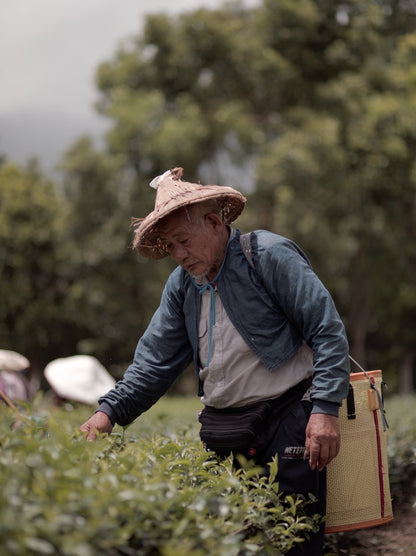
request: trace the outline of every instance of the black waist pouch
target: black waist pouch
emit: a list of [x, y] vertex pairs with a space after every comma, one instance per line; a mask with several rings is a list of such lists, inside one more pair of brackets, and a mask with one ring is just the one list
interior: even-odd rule
[[199, 414], [199, 421], [201, 425], [200, 437], [206, 449], [213, 451], [220, 456], [225, 457], [231, 454], [241, 454], [247, 457], [253, 457], [265, 448], [276, 431], [281, 419], [302, 397], [310, 384], [310, 380], [306, 380], [294, 387], [278, 398], [259, 402], [244, 407], [218, 409], [207, 405]]
[[233, 408], [217, 409], [207, 405], [199, 414], [199, 422], [201, 423], [200, 436], [203, 443], [206, 449], [211, 450], [222, 456], [227, 456], [231, 453], [235, 454], [239, 453], [248, 456], [253, 455], [259, 450], [258, 443], [261, 433], [267, 428], [267, 421], [272, 411], [272, 401], [265, 401], [238, 408]]

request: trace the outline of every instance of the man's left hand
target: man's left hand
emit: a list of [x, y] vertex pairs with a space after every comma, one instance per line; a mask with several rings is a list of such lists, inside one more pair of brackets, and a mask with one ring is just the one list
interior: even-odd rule
[[334, 416], [320, 413], [311, 414], [306, 430], [305, 458], [309, 458], [309, 463], [312, 470], [317, 469], [320, 471], [334, 459], [339, 452], [340, 444], [340, 439], [339, 418]]

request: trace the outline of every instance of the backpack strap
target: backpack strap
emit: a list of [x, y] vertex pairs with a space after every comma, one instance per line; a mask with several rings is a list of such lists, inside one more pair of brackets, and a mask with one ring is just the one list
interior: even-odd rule
[[[252, 232], [247, 233], [240, 235], [240, 244], [242, 248], [244, 254], [248, 262], [251, 267], [255, 272], [265, 291], [268, 295], [272, 301], [273, 301], [271, 296], [263, 282], [262, 278], [259, 273], [255, 267], [251, 247], [251, 238]], [[300, 329], [298, 325], [285, 313], [287, 318], [291, 323], [298, 331], [303, 338], [303, 333]]]
[[243, 234], [240, 235], [240, 244], [242, 248], [244, 254], [250, 266], [254, 269], [254, 265], [251, 248], [251, 232]]

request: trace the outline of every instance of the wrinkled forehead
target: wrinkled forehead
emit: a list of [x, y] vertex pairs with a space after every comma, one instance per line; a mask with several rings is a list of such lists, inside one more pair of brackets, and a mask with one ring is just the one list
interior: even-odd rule
[[183, 207], [163, 218], [158, 224], [158, 233], [161, 240], [162, 240], [195, 230], [196, 225], [191, 216], [191, 207]]

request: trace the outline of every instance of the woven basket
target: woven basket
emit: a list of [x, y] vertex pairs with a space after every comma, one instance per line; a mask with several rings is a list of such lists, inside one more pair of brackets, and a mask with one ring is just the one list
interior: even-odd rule
[[388, 465], [386, 443], [386, 434], [383, 429], [380, 399], [376, 392], [381, 393], [382, 371], [364, 372], [350, 374], [350, 390], [349, 403], [345, 399], [340, 411], [341, 448], [338, 455], [328, 466], [327, 471], [328, 483], [326, 533], [332, 533], [365, 528], [383, 524], [393, 519], [388, 474]]

